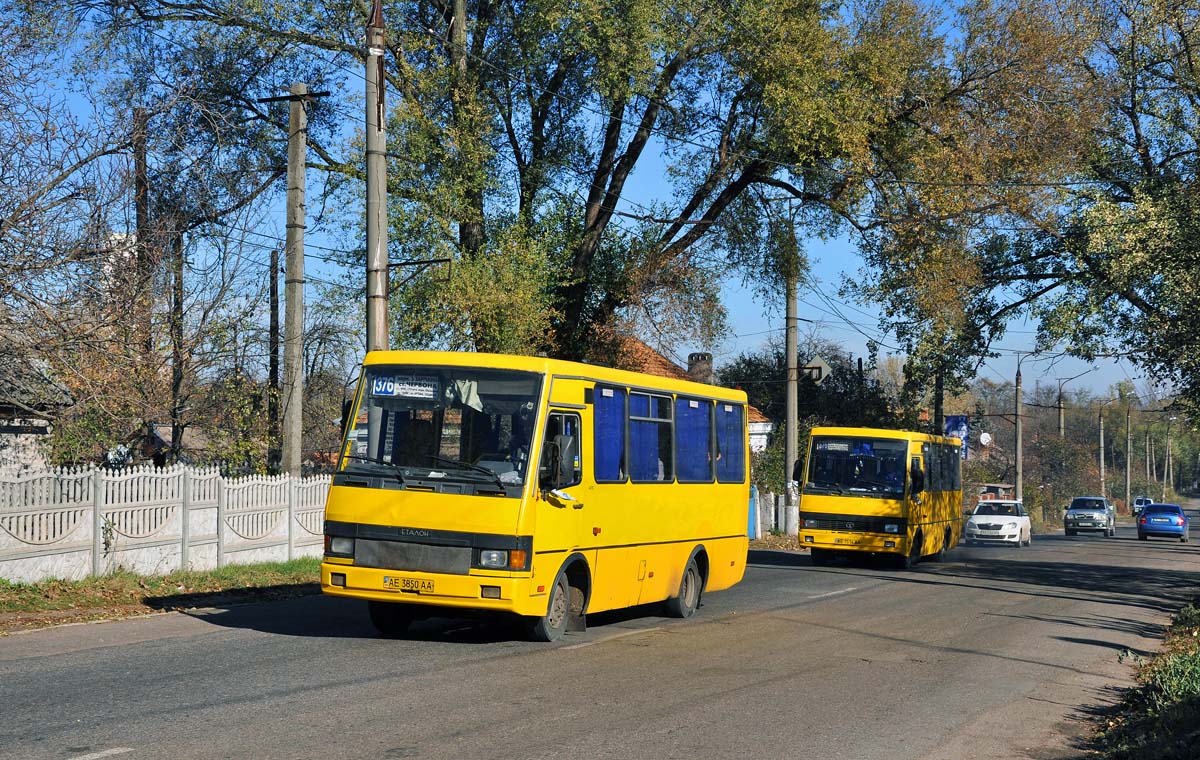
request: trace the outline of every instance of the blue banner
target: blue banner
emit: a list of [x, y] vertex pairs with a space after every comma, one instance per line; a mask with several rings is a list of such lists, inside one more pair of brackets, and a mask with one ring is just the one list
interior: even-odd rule
[[947, 415], [944, 421], [945, 435], [949, 437], [955, 437], [960, 439], [962, 448], [962, 459], [966, 461], [969, 457], [968, 437], [969, 433], [969, 417], [966, 415]]

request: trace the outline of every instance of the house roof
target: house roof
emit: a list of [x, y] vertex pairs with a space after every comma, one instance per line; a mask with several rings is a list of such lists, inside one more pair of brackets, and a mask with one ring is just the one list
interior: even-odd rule
[[55, 380], [49, 364], [44, 360], [21, 355], [11, 349], [17, 348], [10, 343], [0, 346], [0, 407], [12, 407], [16, 409], [42, 413], [51, 412], [74, 404], [74, 398], [67, 388]]
[[664, 377], [683, 380], [692, 380], [686, 370], [675, 364], [643, 341], [633, 336], [621, 336], [618, 340], [615, 361], [616, 368]]

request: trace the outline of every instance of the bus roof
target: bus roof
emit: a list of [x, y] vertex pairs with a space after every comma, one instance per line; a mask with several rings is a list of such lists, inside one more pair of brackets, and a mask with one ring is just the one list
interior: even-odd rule
[[372, 351], [365, 356], [364, 365], [394, 364], [463, 366], [510, 369], [562, 377], [575, 377], [620, 385], [658, 389], [746, 403], [747, 397], [744, 391], [680, 379], [616, 369], [599, 365], [533, 356], [512, 355], [478, 352], [426, 351]]
[[880, 428], [856, 427], [823, 426], [810, 429], [810, 435], [872, 436], [882, 438], [891, 438], [934, 443], [944, 443], [956, 445], [961, 445], [959, 439], [913, 431]]

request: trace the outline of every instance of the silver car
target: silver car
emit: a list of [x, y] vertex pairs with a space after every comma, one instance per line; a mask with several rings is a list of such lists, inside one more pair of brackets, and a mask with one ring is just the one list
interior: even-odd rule
[[1080, 532], [1100, 532], [1109, 537], [1115, 536], [1115, 506], [1103, 497], [1095, 496], [1078, 496], [1073, 499], [1064, 516], [1064, 524], [1066, 536], [1073, 536]]

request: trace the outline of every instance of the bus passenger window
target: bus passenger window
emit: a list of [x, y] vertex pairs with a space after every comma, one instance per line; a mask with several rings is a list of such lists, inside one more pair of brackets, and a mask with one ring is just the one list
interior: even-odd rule
[[629, 401], [629, 418], [630, 478], [636, 482], [669, 482], [674, 480], [674, 468], [671, 401], [670, 397], [636, 393], [631, 393]]
[[718, 402], [716, 416], [717, 475], [719, 481], [725, 483], [735, 482], [739, 483], [745, 481], [745, 438], [744, 409], [742, 405]]
[[626, 394], [625, 389], [605, 388], [595, 388], [593, 409], [594, 441], [593, 445], [595, 478], [597, 482], [623, 482], [625, 478], [624, 465], [625, 460]]
[[705, 400], [678, 398], [675, 403], [675, 419], [676, 449], [678, 461], [678, 477], [681, 482], [711, 482], [713, 478], [712, 423], [712, 403]]

